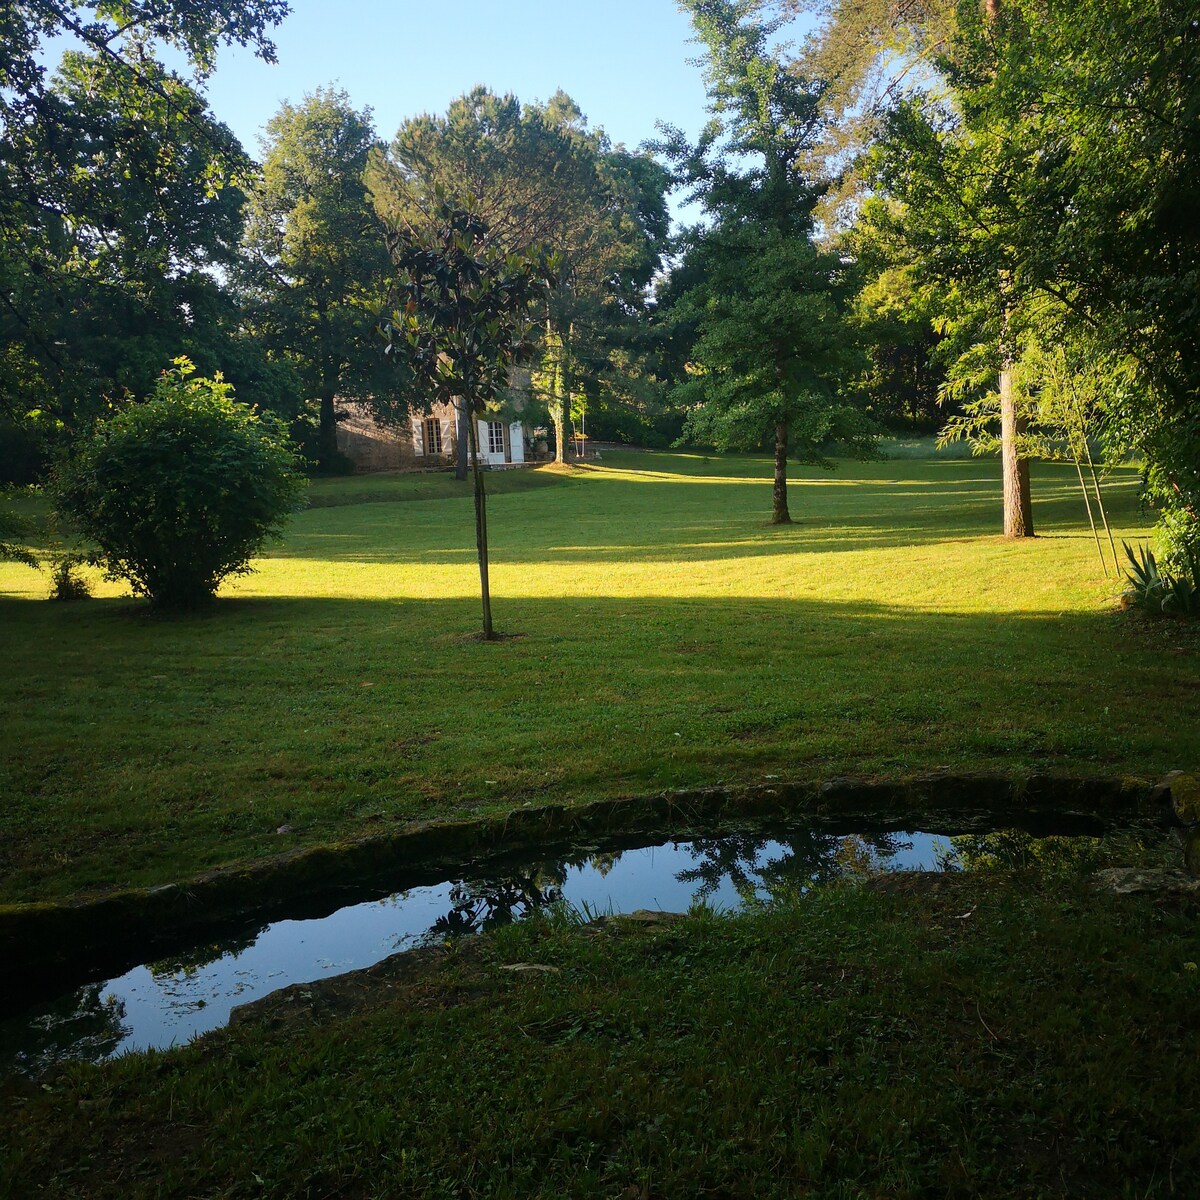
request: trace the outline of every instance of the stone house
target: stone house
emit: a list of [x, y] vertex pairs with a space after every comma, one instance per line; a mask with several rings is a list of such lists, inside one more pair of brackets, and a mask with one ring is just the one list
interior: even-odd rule
[[[343, 403], [338, 406], [343, 415], [337, 433], [339, 451], [349, 458], [358, 472], [407, 470], [411, 471], [443, 469], [454, 464], [457, 447], [455, 411], [449, 404], [434, 405], [429, 413], [414, 413], [396, 424], [377, 422], [367, 404]], [[492, 467], [516, 466], [527, 462], [525, 429], [522, 422], [490, 417], [477, 419], [477, 436], [482, 460]]]

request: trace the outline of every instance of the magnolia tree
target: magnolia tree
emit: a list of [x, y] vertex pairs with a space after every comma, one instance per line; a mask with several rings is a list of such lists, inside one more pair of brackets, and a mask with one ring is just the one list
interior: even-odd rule
[[389, 354], [414, 405], [449, 404], [466, 413], [473, 467], [478, 560], [480, 573], [484, 640], [495, 640], [490, 601], [485, 487], [480, 464], [477, 417], [497, 402], [508, 385], [511, 369], [533, 355], [531, 306], [545, 295], [558, 264], [553, 256], [534, 251], [505, 253], [488, 240], [488, 223], [466, 204], [440, 193], [412, 205], [409, 218], [388, 225], [388, 244], [397, 273], [398, 307], [381, 322]]

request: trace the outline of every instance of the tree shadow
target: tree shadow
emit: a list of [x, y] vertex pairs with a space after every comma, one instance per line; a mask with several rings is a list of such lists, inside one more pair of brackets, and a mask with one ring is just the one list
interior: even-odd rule
[[711, 784], [870, 774], [901, 775], [941, 768], [1151, 776], [1200, 760], [1200, 640], [1180, 622], [1133, 622], [1115, 611], [1061, 611], [1054, 596], [1042, 611], [950, 612], [836, 597], [768, 600], [618, 595], [497, 599], [497, 626], [526, 636], [486, 647], [463, 640], [477, 628], [477, 600], [272, 598], [219, 601], [213, 613], [166, 622], [130, 620], [128, 601], [96, 601], [68, 614], [59, 606], [0, 600], [0, 621], [8, 632], [0, 700], [9, 734], [2, 764], [8, 801], [0, 818], [0, 866], [8, 899], [36, 899], [52, 892], [180, 879], [208, 866], [435, 818]]

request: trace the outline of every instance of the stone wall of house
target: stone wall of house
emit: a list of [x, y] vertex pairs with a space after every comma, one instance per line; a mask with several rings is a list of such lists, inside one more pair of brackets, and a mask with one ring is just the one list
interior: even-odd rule
[[424, 415], [415, 415], [400, 423], [384, 425], [375, 420], [368, 406], [360, 404], [340, 403], [339, 410], [346, 415], [338, 423], [338, 448], [353, 464], [356, 472], [439, 469], [451, 464], [453, 449], [452, 437], [446, 437], [452, 427], [449, 412], [437, 414], [443, 433], [442, 454], [424, 454]]
[[[450, 405], [438, 405], [429, 413], [414, 414], [392, 425], [377, 422], [368, 404], [340, 402], [337, 407], [341, 416], [338, 425], [338, 449], [352, 462], [355, 472], [440, 470], [453, 466], [456, 441], [455, 413]], [[477, 432], [482, 459], [495, 468], [538, 460], [545, 456], [526, 452], [524, 427], [519, 422], [492, 419], [503, 426], [503, 449], [491, 450], [489, 443], [489, 419], [477, 419]]]

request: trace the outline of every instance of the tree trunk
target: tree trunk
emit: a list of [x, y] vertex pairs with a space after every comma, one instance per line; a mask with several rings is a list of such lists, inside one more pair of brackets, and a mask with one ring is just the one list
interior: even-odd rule
[[552, 410], [552, 415], [555, 434], [555, 463], [565, 464], [567, 460], [566, 453], [566, 434], [565, 423], [562, 416], [562, 406], [556, 404]]
[[459, 481], [466, 481], [468, 473], [468, 447], [472, 444], [469, 432], [472, 424], [466, 402], [461, 398], [456, 400], [454, 404], [456, 427], [456, 437], [455, 478]]
[[785, 524], [792, 523], [788, 507], [787, 490], [787, 460], [789, 431], [787, 423], [781, 422], [776, 425], [774, 469], [772, 524]]
[[1003, 511], [1004, 535], [1011, 538], [1034, 537], [1034, 529], [1030, 490], [1029, 463], [1018, 453], [1018, 439], [1026, 432], [1026, 419], [1018, 414], [1012, 386], [1013, 355], [1008, 339], [1008, 320], [1006, 309], [1001, 332], [1001, 367], [999, 377], [1003, 487]]
[[[1012, 389], [1013, 354], [1009, 332], [1009, 307], [1005, 301], [1002, 318], [1000, 348], [1001, 366], [999, 378], [1002, 454], [1004, 535], [1011, 538], [1034, 537], [1028, 461], [1018, 455], [1017, 440], [1026, 432], [1026, 419], [1018, 415]], [[1003, 0], [985, 0], [985, 14], [989, 23], [995, 23], [1000, 13]], [[1010, 277], [1007, 271], [1001, 271], [1000, 291], [1002, 299], [1010, 288]]]
[[334, 393], [328, 390], [319, 397], [319, 422], [317, 444], [318, 468], [323, 472], [332, 472], [339, 459], [337, 440], [337, 425]]
[[569, 332], [557, 335], [558, 349], [558, 359], [553, 378], [553, 398], [551, 406], [551, 415], [554, 426], [556, 446], [555, 461], [561, 464], [567, 464], [567, 428], [570, 418], [570, 403], [571, 391], [568, 367], [569, 347]]
[[481, 584], [483, 640], [495, 640], [490, 599], [487, 523], [486, 516], [486, 496], [477, 441], [477, 425], [475, 419], [468, 419], [468, 426], [473, 468], [478, 560]]

